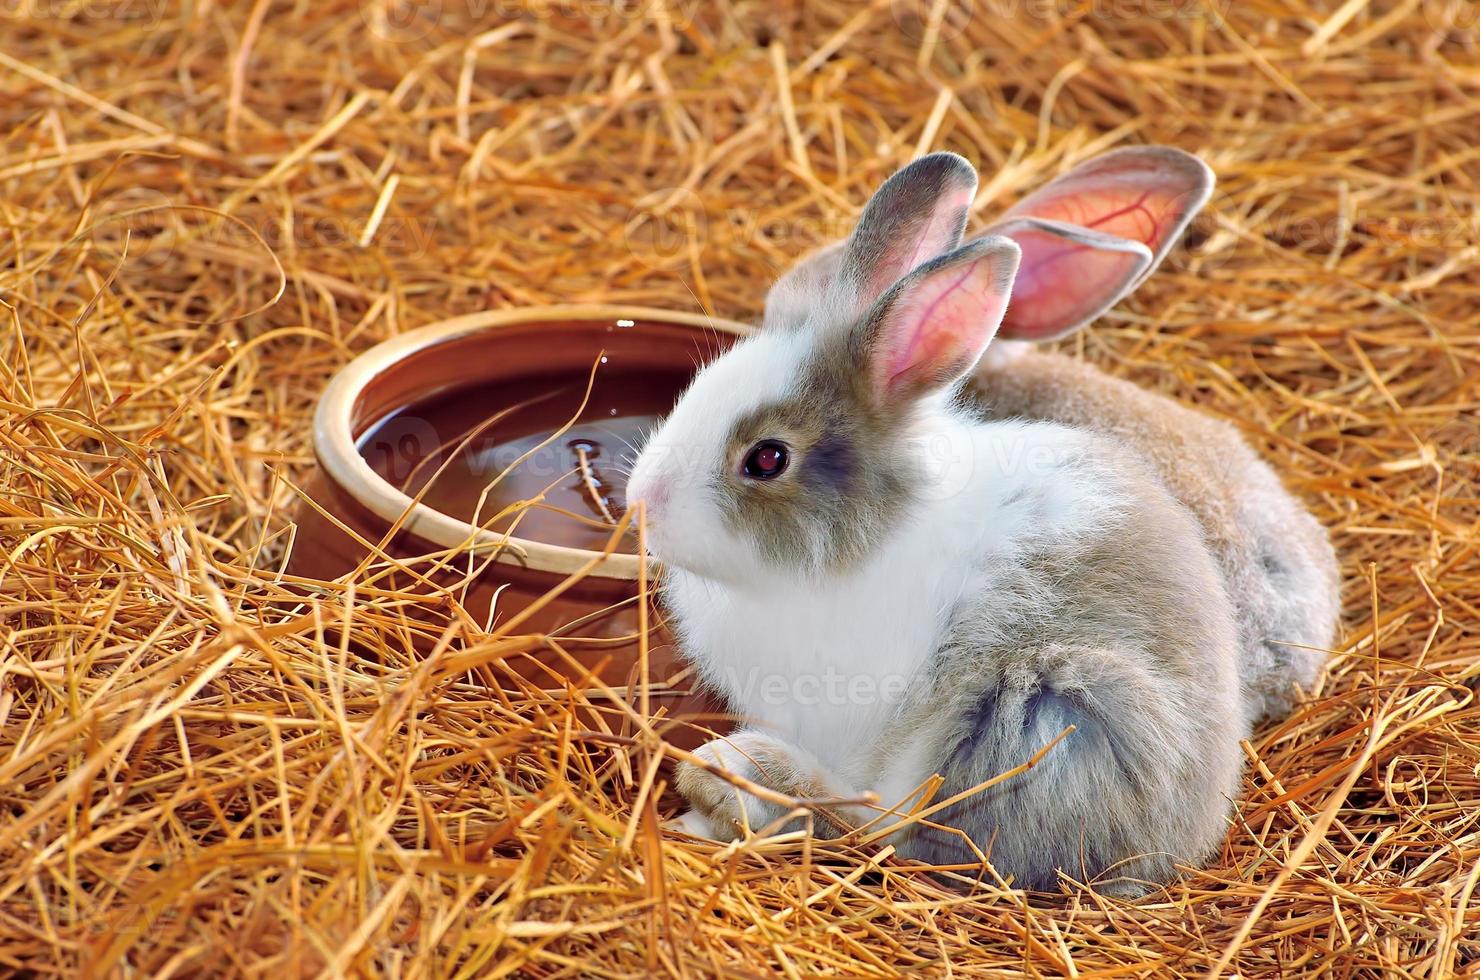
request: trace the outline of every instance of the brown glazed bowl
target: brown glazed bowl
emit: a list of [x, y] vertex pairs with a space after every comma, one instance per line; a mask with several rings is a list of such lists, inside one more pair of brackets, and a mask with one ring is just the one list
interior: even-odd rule
[[[415, 411], [441, 395], [472, 404], [482, 418], [501, 409], [500, 392], [525, 391], [549, 377], [568, 378], [584, 386], [599, 353], [637, 376], [663, 379], [642, 396], [667, 411], [701, 358], [725, 347], [751, 329], [743, 324], [703, 316], [636, 307], [589, 305], [489, 311], [432, 324], [385, 341], [351, 361], [329, 382], [314, 418], [314, 446], [319, 468], [304, 487], [305, 495], [368, 542], [380, 542], [399, 520], [400, 530], [385, 546], [386, 554], [401, 560], [461, 548], [484, 569], [458, 599], [477, 622], [485, 624], [496, 596], [495, 628], [593, 562], [586, 575], [514, 630], [560, 637], [561, 647], [608, 684], [621, 687], [634, 680], [639, 648], [639, 556], [628, 553], [611, 554], [488, 530], [414, 499], [366, 459], [377, 447], [410, 459], [457, 442], [459, 432], [439, 432]], [[358, 568], [370, 550], [309, 505], [299, 508], [298, 533], [288, 570], [293, 575], [332, 581]], [[669, 679], [686, 673], [657, 610], [649, 608], [649, 678], [660, 693]], [[670, 718], [690, 717], [716, 727], [717, 706], [681, 676], [671, 692], [653, 697]], [[553, 654], [541, 664], [546, 688], [551, 674], [567, 677], [573, 672]], [[702, 739], [673, 729], [669, 737], [690, 745]], [[469, 556], [461, 554], [451, 567], [468, 569]]]

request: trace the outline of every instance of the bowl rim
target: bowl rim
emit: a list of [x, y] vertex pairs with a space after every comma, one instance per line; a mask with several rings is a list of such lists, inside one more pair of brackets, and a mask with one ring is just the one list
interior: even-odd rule
[[418, 502], [375, 472], [356, 449], [351, 417], [360, 396], [372, 380], [417, 352], [476, 333], [555, 320], [613, 321], [626, 319], [704, 328], [743, 337], [753, 332], [753, 327], [728, 319], [641, 306], [614, 304], [570, 304], [490, 310], [438, 321], [389, 338], [353, 358], [332, 377], [320, 397], [313, 419], [313, 444], [316, 457], [330, 479], [389, 526], [400, 520], [402, 530], [439, 547], [483, 552], [496, 549], [496, 562], [569, 577], [590, 565], [589, 576], [636, 581], [642, 566], [637, 555], [617, 553], [603, 556], [600, 552], [549, 544], [479, 528]]

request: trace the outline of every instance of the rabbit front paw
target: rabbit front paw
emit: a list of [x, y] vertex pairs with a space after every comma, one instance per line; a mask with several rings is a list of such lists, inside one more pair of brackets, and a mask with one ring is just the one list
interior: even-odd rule
[[720, 840], [722, 836], [714, 828], [710, 820], [706, 815], [695, 809], [690, 809], [663, 823], [665, 829], [684, 834], [692, 837], [710, 840]]
[[677, 820], [684, 824], [676, 828], [695, 835], [723, 841], [733, 840], [748, 830], [758, 830], [777, 820], [783, 813], [781, 808], [744, 791], [711, 770], [723, 770], [751, 782], [791, 796], [795, 791], [789, 778], [797, 769], [790, 749], [772, 737], [760, 732], [742, 731], [725, 738], [712, 740], [695, 751], [695, 755], [711, 768], [683, 761], [677, 768], [675, 786], [693, 808]]

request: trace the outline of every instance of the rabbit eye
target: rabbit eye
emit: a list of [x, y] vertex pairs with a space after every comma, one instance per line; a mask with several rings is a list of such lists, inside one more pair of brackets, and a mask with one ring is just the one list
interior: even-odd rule
[[770, 439], [756, 444], [748, 453], [741, 468], [746, 477], [759, 480], [770, 480], [782, 474], [789, 464], [789, 449], [785, 444]]

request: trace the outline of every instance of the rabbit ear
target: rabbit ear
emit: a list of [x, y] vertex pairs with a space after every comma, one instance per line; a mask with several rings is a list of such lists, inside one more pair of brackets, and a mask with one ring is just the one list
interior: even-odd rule
[[1011, 239], [1000, 237], [981, 238], [926, 263], [898, 282], [879, 300], [855, 330], [852, 343], [875, 400], [885, 405], [907, 403], [957, 380], [976, 363], [1001, 324], [1022, 252]]
[[772, 286], [766, 296], [762, 320], [762, 329], [794, 327], [803, 322], [811, 310], [816, 308], [835, 280], [842, 261], [845, 242], [839, 241], [815, 250], [785, 272]]
[[1088, 161], [1020, 201], [988, 232], [1012, 236], [1023, 248], [1022, 273], [1001, 336], [1043, 341], [1070, 333], [1102, 314], [1152, 272], [1212, 193], [1215, 179], [1210, 169], [1195, 156], [1172, 148], [1151, 146], [1116, 150]]
[[994, 224], [992, 232], [1012, 238], [1021, 248], [1023, 257], [1013, 292], [1013, 303], [1000, 332], [1004, 338], [1043, 341], [1062, 336], [1099, 317], [1134, 287], [1153, 264], [1153, 254], [1145, 244], [1046, 219], [1020, 218]]
[[846, 315], [856, 315], [870, 308], [885, 291], [921, 264], [954, 248], [960, 243], [977, 184], [977, 172], [964, 158], [952, 153], [940, 152], [921, 157], [892, 175], [869, 200], [851, 236], [843, 244], [838, 268], [829, 292], [835, 308]]

